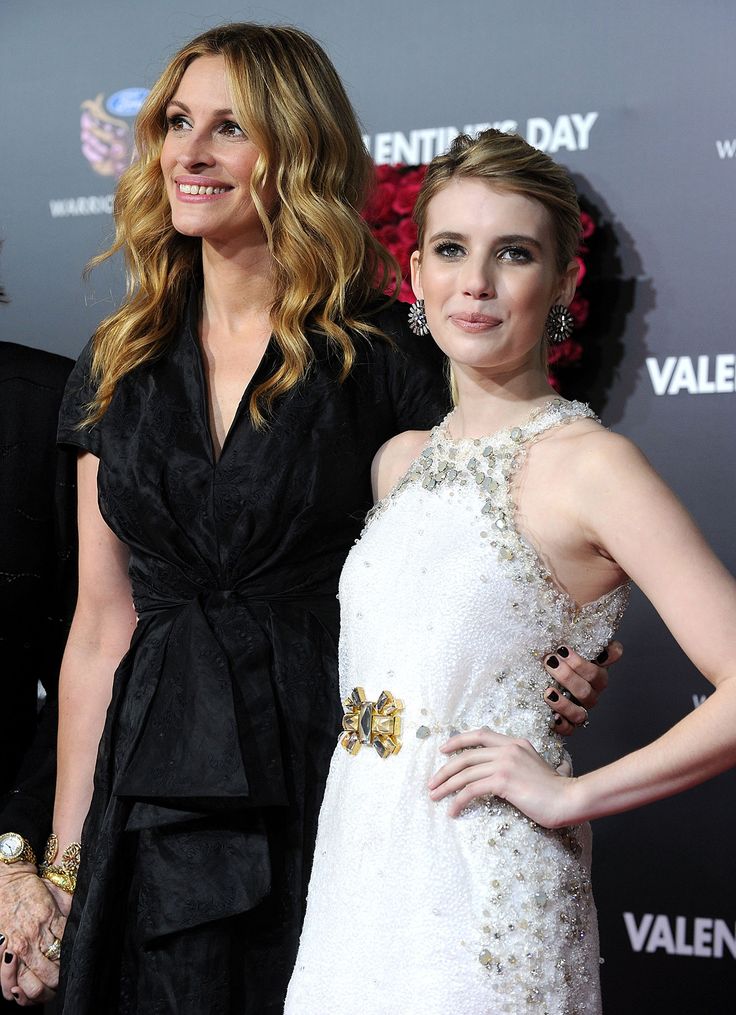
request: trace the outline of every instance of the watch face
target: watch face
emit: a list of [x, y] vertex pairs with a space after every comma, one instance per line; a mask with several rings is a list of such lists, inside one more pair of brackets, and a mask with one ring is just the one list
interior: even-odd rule
[[24, 845], [23, 838], [17, 833], [10, 832], [0, 835], [0, 859], [6, 862], [11, 862], [18, 859], [22, 852]]

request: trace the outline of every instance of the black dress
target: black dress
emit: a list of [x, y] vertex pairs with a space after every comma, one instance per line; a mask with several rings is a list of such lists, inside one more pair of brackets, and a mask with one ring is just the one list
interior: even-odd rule
[[309, 336], [316, 358], [306, 381], [279, 401], [267, 430], [254, 431], [247, 412], [248, 394], [279, 362], [273, 340], [243, 398], [218, 462], [214, 457], [208, 424], [207, 391], [198, 341], [194, 298], [179, 334], [157, 361], [124, 377], [103, 420], [90, 430], [75, 428], [90, 395], [88, 346], [71, 377], [61, 415], [59, 438], [99, 456], [99, 504], [109, 526], [130, 549], [130, 576], [139, 623], [117, 672], [97, 764], [94, 796], [83, 834], [83, 865], [64, 942], [60, 1009], [67, 1015], [110, 1013], [280, 1015], [298, 944], [320, 803], [340, 720], [336, 666], [338, 574], [371, 502], [369, 469], [377, 448], [398, 431], [432, 426], [446, 408], [446, 388], [433, 343], [406, 334], [404, 307], [383, 311], [375, 320], [396, 342], [356, 338], [357, 362], [347, 381], [338, 383], [339, 361], [320, 335]]

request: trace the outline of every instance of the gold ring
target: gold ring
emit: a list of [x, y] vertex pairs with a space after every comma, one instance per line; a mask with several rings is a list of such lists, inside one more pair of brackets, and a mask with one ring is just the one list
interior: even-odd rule
[[53, 942], [42, 954], [51, 961], [55, 961], [59, 960], [61, 952], [61, 940], [55, 936]]

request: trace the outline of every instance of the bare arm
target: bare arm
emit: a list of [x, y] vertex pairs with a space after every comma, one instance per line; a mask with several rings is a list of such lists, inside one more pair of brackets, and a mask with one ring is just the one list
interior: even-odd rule
[[605, 434], [605, 450], [590, 448], [590, 461], [581, 463], [584, 472], [597, 471], [597, 483], [606, 486], [601, 501], [595, 507], [584, 498], [580, 518], [587, 526], [591, 540], [605, 549], [642, 589], [691, 661], [716, 688], [700, 709], [693, 711], [655, 742], [602, 769], [579, 778], [575, 790], [579, 808], [586, 817], [595, 817], [636, 807], [695, 785], [736, 765], [736, 582], [710, 549], [686, 510], [648, 463], [641, 453], [625, 439]]
[[79, 596], [60, 672], [59, 708], [58, 770], [53, 829], [58, 836], [60, 854], [70, 842], [79, 841], [83, 822], [91, 801], [95, 760], [111, 692], [114, 671], [129, 645], [136, 621], [127, 571], [128, 551], [104, 522], [97, 503], [97, 477], [98, 461], [92, 454], [82, 454], [78, 463], [79, 575]]
[[604, 432], [588, 441], [571, 477], [579, 507], [578, 523], [589, 544], [617, 562], [647, 595], [689, 658], [717, 689], [706, 702], [654, 742], [602, 768], [575, 779], [561, 779], [538, 756], [529, 744], [485, 730], [452, 738], [444, 748], [447, 754], [469, 747], [480, 748], [455, 756], [430, 782], [433, 799], [456, 793], [450, 812], [456, 814], [475, 797], [490, 793], [509, 800], [539, 823], [553, 828], [631, 809], [694, 786], [736, 764], [736, 582], [710, 550], [687, 512], [634, 446], [622, 438]]

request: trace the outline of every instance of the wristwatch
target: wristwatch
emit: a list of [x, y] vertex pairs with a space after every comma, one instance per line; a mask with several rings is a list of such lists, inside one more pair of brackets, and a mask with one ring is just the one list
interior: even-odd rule
[[7, 865], [21, 861], [30, 863], [35, 865], [37, 861], [33, 849], [23, 836], [15, 832], [7, 832], [0, 835], [0, 861]]

